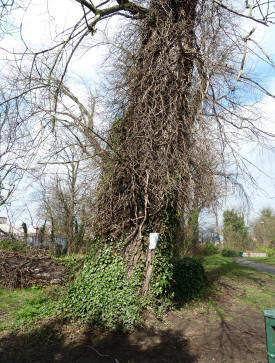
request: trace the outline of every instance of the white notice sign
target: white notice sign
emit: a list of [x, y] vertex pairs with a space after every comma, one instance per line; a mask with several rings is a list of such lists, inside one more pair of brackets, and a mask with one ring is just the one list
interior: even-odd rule
[[159, 233], [150, 233], [149, 236], [149, 249], [152, 250], [156, 248], [157, 246], [158, 241], [159, 237]]

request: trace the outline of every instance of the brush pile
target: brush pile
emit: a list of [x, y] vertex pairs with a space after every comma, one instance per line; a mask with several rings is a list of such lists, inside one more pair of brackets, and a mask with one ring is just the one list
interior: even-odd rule
[[15, 287], [27, 287], [34, 284], [45, 285], [60, 285], [66, 281], [66, 267], [59, 265], [49, 256], [38, 254], [31, 254], [19, 252], [0, 250], [0, 285], [4, 287], [14, 288]]

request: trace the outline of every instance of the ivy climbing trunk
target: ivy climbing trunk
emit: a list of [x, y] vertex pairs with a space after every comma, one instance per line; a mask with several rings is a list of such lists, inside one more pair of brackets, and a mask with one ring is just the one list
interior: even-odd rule
[[[190, 202], [194, 187], [194, 162], [192, 158], [193, 144], [193, 127], [202, 102], [201, 82], [194, 83], [194, 68], [196, 53], [196, 45], [195, 26], [197, 1], [165, 0], [152, 0], [147, 14], [137, 27], [139, 42], [134, 64], [126, 68], [125, 75], [129, 91], [129, 102], [123, 110], [123, 116], [114, 122], [110, 138], [110, 143], [115, 151], [103, 171], [103, 178], [99, 188], [98, 199], [98, 212], [96, 224], [97, 234], [104, 239], [107, 235], [116, 241], [121, 239], [125, 240], [123, 254], [127, 265], [129, 277], [141, 262], [145, 267], [143, 291], [147, 294], [150, 289], [150, 280], [161, 278], [154, 275], [153, 264], [158, 264], [153, 260], [165, 258], [170, 269], [173, 250], [173, 241], [176, 224]], [[160, 240], [154, 256], [149, 250], [149, 232], [160, 232]]]

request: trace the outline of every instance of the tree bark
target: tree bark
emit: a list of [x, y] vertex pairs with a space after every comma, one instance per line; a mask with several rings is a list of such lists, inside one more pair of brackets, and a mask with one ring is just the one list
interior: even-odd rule
[[140, 33], [140, 44], [135, 65], [128, 76], [129, 96], [128, 108], [120, 121], [114, 124], [111, 139], [115, 149], [119, 151], [120, 158], [114, 157], [104, 171], [104, 178], [99, 190], [98, 203], [99, 207], [96, 228], [97, 234], [103, 237], [110, 236], [115, 239], [126, 238], [126, 247], [123, 251], [130, 275], [143, 256], [146, 266], [146, 277], [144, 285], [144, 293], [149, 293], [154, 253], [148, 251], [148, 232], [166, 232], [167, 226], [163, 220], [163, 213], [170, 205], [179, 216], [183, 211], [192, 176], [192, 169], [189, 158], [189, 149], [191, 149], [191, 132], [195, 117], [193, 97], [190, 91], [195, 53], [195, 22], [197, 1], [189, 1], [171, 0], [167, 1], [152, 0], [147, 14], [138, 29]]

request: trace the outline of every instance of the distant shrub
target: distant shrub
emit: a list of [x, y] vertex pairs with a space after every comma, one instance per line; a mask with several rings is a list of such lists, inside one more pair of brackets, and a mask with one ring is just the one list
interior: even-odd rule
[[275, 255], [275, 249], [273, 248], [267, 248], [260, 246], [256, 248], [255, 251], [256, 252], [267, 252], [269, 258], [270, 257], [274, 257]]
[[203, 249], [203, 255], [207, 256], [211, 256], [216, 254], [220, 251], [218, 249], [213, 242], [207, 242], [204, 248]]
[[0, 240], [0, 249], [4, 250], [13, 251], [25, 251], [30, 247], [21, 241], [13, 239], [12, 239], [5, 238]]
[[268, 249], [262, 246], [259, 246], [255, 248], [255, 252], [266, 252], [266, 249]]
[[201, 263], [197, 260], [187, 257], [174, 263], [173, 272], [173, 282], [174, 280], [173, 290], [175, 294], [175, 300], [184, 303], [189, 301], [192, 299], [201, 295], [205, 287], [208, 286], [208, 281], [203, 267]]
[[237, 257], [241, 254], [237, 251], [226, 248], [225, 248], [221, 251], [221, 255], [225, 257]]
[[269, 249], [267, 250], [268, 256], [269, 257], [275, 257], [275, 249]]

